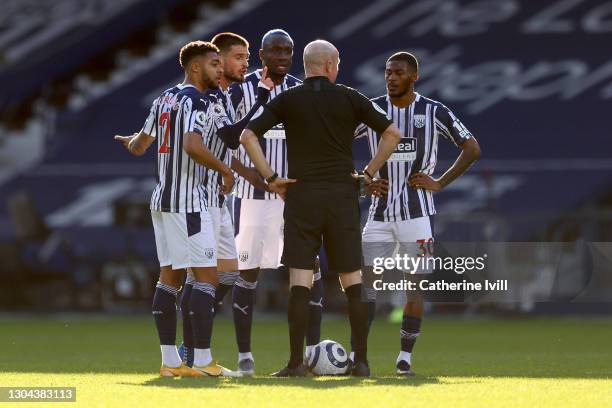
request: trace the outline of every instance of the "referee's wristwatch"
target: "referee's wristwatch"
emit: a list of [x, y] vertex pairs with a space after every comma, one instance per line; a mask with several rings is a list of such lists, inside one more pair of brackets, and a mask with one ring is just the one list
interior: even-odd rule
[[269, 177], [265, 179], [266, 184], [268, 185], [274, 182], [278, 177], [278, 173], [275, 172], [274, 174]]

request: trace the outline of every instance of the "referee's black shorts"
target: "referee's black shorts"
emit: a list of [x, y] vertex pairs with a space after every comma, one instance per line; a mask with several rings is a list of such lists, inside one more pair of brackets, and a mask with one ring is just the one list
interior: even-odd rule
[[322, 244], [325, 250], [330, 270], [340, 273], [352, 272], [361, 269], [362, 260], [360, 218], [357, 188], [355, 184], [349, 183], [315, 182], [299, 182], [289, 185], [284, 210], [284, 248], [281, 262], [287, 267], [302, 269], [314, 269], [316, 257]]

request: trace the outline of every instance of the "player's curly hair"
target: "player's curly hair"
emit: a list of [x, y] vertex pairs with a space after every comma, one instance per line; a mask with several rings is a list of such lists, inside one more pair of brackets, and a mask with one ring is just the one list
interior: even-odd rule
[[182, 68], [185, 69], [187, 68], [188, 64], [193, 57], [206, 54], [210, 52], [214, 52], [219, 53], [219, 48], [212, 43], [198, 40], [199, 41], [194, 41], [187, 44], [182, 47], [179, 54], [179, 61]]
[[212, 38], [211, 43], [218, 47], [221, 52], [227, 52], [231, 47], [236, 45], [243, 46], [249, 48], [249, 42], [243, 37], [235, 33], [229, 32], [223, 32], [218, 34], [217, 34]]
[[419, 64], [417, 58], [412, 54], [408, 52], [403, 51], [397, 52], [392, 55], [388, 58], [387, 62], [394, 61], [402, 61], [407, 63], [410, 68], [414, 70], [414, 72], [418, 72]]

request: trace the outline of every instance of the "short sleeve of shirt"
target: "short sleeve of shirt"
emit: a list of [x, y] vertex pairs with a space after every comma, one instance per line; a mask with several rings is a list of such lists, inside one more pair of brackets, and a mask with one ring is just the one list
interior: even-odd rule
[[281, 111], [283, 95], [282, 93], [266, 105], [253, 117], [246, 127], [255, 133], [257, 137], [261, 137], [270, 129], [282, 121], [282, 109]]
[[353, 90], [359, 112], [359, 116], [358, 119], [364, 124], [372, 129], [379, 134], [384, 132], [393, 122], [386, 117], [387, 113], [381, 108], [362, 94], [355, 90]]
[[235, 83], [229, 87], [229, 98], [231, 102], [235, 117], [233, 118], [237, 121], [247, 115], [245, 111], [244, 92], [241, 83]]
[[189, 96], [182, 100], [180, 109], [182, 109], [183, 123], [184, 133], [193, 132], [202, 136], [205, 134], [206, 122], [206, 116], [207, 104], [203, 99]]
[[210, 96], [210, 104], [208, 108], [207, 112], [211, 121], [211, 125], [215, 127], [217, 130], [232, 124], [232, 120], [227, 113], [224, 105], [222, 100], [217, 96]]
[[435, 126], [437, 131], [445, 138], [451, 141], [458, 146], [463, 144], [467, 140], [472, 137], [471, 133], [459, 119], [454, 115], [452, 111], [442, 104], [436, 108], [435, 117]]
[[157, 130], [156, 121], [156, 114], [158, 102], [158, 98], [152, 104], [148, 115], [143, 126], [141, 131], [149, 136], [156, 137]]

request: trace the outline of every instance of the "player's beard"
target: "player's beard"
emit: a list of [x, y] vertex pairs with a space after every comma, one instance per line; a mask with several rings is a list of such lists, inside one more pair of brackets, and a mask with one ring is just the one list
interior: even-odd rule
[[396, 91], [392, 93], [393, 92], [388, 91], [389, 96], [395, 98], [400, 98], [406, 95], [410, 90], [410, 86], [408, 86], [403, 89], [396, 89]]
[[236, 82], [243, 82], [244, 80], [244, 76], [240, 74], [236, 74], [228, 73], [226, 74], [224, 74], [224, 76], [227, 81], [231, 83]]
[[204, 74], [202, 77], [202, 82], [207, 85], [207, 88], [210, 89], [218, 89], [219, 87], [219, 81], [216, 81], [210, 77]]

